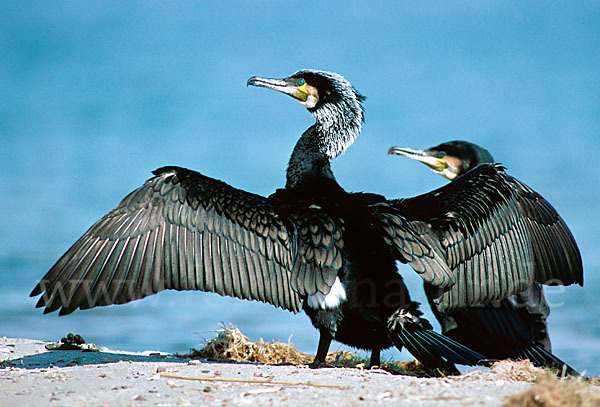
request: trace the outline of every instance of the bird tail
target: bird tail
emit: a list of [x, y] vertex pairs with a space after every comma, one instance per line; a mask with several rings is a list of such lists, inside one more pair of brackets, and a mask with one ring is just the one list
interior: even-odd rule
[[579, 376], [580, 374], [573, 368], [551, 353], [546, 350], [539, 344], [532, 344], [526, 348], [514, 353], [511, 358], [518, 359], [529, 359], [534, 366], [548, 368], [555, 371], [562, 376]]
[[438, 370], [444, 374], [456, 374], [460, 373], [453, 364], [470, 365], [489, 365], [490, 363], [486, 357], [451, 339], [434, 331], [428, 321], [420, 317], [422, 313], [416, 309], [416, 303], [412, 303], [407, 307], [397, 311], [388, 319], [388, 326], [390, 337], [395, 346], [399, 349], [405, 348], [420, 362], [429, 369]]

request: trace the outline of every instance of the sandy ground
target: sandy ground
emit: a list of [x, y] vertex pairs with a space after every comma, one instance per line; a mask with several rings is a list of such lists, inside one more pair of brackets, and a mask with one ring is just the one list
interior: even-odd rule
[[[405, 376], [396, 376], [380, 370], [364, 370], [344, 368], [326, 368], [314, 370], [302, 365], [289, 366], [235, 363], [221, 363], [179, 359], [169, 355], [160, 355], [147, 352], [133, 353], [103, 349], [99, 352], [85, 352], [78, 350], [60, 350], [48, 351], [45, 346], [51, 342], [22, 339], [0, 338], [0, 406], [44, 405], [55, 406], [173, 406], [202, 405], [210, 406], [257, 405], [297, 406], [316, 405], [341, 406], [394, 405], [427, 406], [498, 406], [504, 404], [506, 394], [521, 392], [530, 387], [529, 383], [504, 380], [494, 372], [472, 371], [457, 377], [437, 378], [420, 378]], [[190, 376], [229, 379], [264, 380], [303, 383], [302, 385], [241, 383], [184, 380], [164, 375]], [[319, 384], [332, 385], [337, 387], [315, 387]]]

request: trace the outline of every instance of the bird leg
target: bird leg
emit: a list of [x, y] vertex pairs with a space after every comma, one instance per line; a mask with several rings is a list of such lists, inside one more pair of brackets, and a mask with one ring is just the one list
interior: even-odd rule
[[314, 368], [324, 367], [326, 365], [325, 360], [331, 343], [333, 339], [332, 335], [327, 332], [320, 331], [320, 335], [317, 353], [313, 361], [309, 365], [309, 367]]
[[373, 349], [371, 353], [371, 355], [369, 363], [368, 368], [372, 368], [376, 366], [380, 366], [381, 365], [380, 356], [380, 349]]

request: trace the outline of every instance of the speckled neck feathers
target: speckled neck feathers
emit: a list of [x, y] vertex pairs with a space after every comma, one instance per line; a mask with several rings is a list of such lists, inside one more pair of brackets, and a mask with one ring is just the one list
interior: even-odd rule
[[364, 98], [357, 92], [347, 80], [336, 74], [332, 74], [333, 92], [325, 97], [324, 102], [309, 111], [316, 118], [316, 123], [304, 132], [294, 149], [288, 165], [286, 187], [295, 187], [307, 178], [317, 176], [322, 176], [334, 179], [330, 166], [330, 161], [344, 151], [354, 142], [361, 130], [364, 117], [361, 102]]

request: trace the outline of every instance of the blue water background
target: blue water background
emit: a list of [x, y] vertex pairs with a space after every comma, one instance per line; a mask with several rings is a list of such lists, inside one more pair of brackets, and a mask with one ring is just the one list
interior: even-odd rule
[[[38, 280], [83, 232], [149, 176], [152, 169], [169, 164], [192, 168], [246, 190], [265, 195], [284, 185], [284, 170], [298, 135], [313, 122], [307, 111], [289, 97], [244, 85], [251, 75], [284, 77], [301, 68], [317, 68], [342, 72], [367, 97], [365, 130], [355, 144], [332, 165], [338, 180], [349, 191], [370, 191], [393, 197], [417, 195], [444, 184], [444, 180], [413, 161], [385, 155], [392, 144], [423, 148], [451, 139], [467, 139], [486, 146], [510, 171], [546, 197], [569, 224], [581, 248], [586, 272], [586, 287], [548, 288], [551, 307], [550, 330], [556, 355], [592, 375], [600, 374], [600, 307], [597, 295], [600, 285], [599, 227], [600, 85], [600, 6], [595, 2], [432, 1], [330, 2], [229, 1], [223, 2], [96, 1], [26, 2], [2, 1], [0, 5], [0, 227], [0, 336], [55, 339], [73, 331], [100, 345], [127, 350], [154, 349], [182, 353], [211, 336], [221, 321], [234, 324], [253, 339], [290, 339], [303, 351], [315, 352], [318, 335], [305, 315], [295, 315], [264, 305], [197, 292], [167, 292], [128, 304], [76, 312], [68, 316], [43, 315], [28, 294]], [[410, 268], [400, 267], [415, 297], [424, 300], [419, 279]]]

